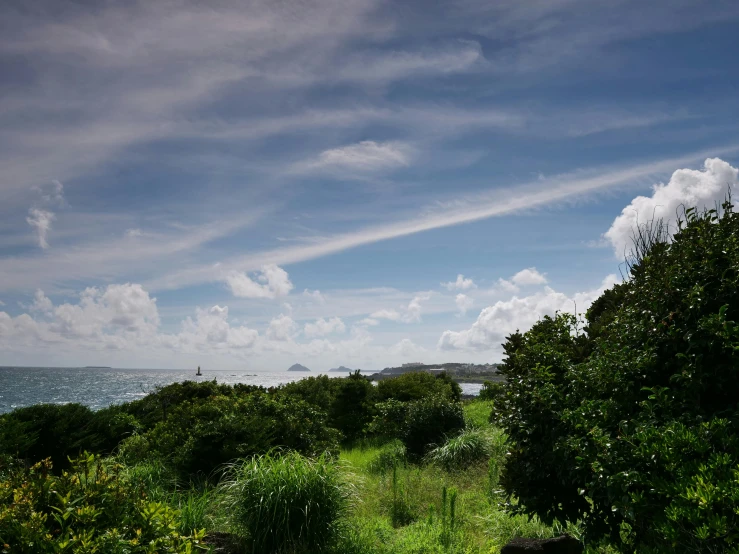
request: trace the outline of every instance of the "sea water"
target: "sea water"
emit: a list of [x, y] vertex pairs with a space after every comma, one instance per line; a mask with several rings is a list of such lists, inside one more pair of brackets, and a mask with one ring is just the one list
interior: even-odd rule
[[[241, 383], [272, 387], [320, 373], [314, 372], [203, 370], [203, 376], [196, 376], [194, 370], [170, 370], [98, 368], [4, 367], [0, 367], [0, 414], [17, 408], [42, 403], [80, 403], [95, 409], [138, 399], [153, 391], [156, 387], [187, 380], [198, 381], [215, 379], [219, 384], [232, 384]], [[463, 394], [478, 395], [481, 388], [480, 384], [462, 383]], [[332, 377], [346, 377], [341, 373], [327, 373]], [[367, 376], [373, 372], [362, 372]]]

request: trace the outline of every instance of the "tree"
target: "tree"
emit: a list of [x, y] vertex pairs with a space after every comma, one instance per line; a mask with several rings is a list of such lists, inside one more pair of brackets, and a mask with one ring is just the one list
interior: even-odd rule
[[607, 537], [625, 551], [734, 552], [739, 541], [739, 514], [734, 510], [739, 494], [739, 407], [736, 394], [739, 384], [739, 218], [728, 201], [718, 210], [685, 210], [672, 239], [658, 223], [637, 231], [628, 280], [603, 294], [587, 312], [586, 334], [582, 339], [573, 328], [573, 317], [562, 315], [539, 322], [519, 340], [507, 342], [504, 371], [508, 378], [497, 414], [511, 437], [511, 452], [501, 481], [510, 495], [519, 498], [519, 508], [548, 520], [582, 520], [590, 539]]

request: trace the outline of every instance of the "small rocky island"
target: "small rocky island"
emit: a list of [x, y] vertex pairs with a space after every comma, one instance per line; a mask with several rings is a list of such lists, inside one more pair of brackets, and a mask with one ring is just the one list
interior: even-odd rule
[[336, 368], [329, 369], [328, 372], [334, 372], [349, 373], [353, 373], [355, 370], [349, 368], [345, 366], [342, 365]]
[[289, 368], [288, 367], [288, 371], [310, 372], [310, 369], [298, 363], [294, 364]]

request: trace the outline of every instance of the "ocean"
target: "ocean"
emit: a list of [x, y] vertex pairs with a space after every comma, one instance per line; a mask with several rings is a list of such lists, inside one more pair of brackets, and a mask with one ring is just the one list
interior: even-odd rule
[[[243, 383], [269, 387], [321, 374], [317, 372], [298, 372], [276, 371], [272, 372], [216, 370], [203, 370], [202, 377], [196, 377], [194, 370], [154, 370], [150, 369], [21, 367], [0, 367], [0, 413], [9, 412], [16, 408], [42, 403], [79, 403], [96, 409], [141, 398], [159, 386], [188, 380], [195, 381], [216, 379], [218, 383], [230, 384]], [[461, 383], [463, 394], [478, 395], [481, 384]], [[343, 377], [343, 373], [327, 373], [333, 377]], [[374, 372], [362, 372], [368, 375]]]

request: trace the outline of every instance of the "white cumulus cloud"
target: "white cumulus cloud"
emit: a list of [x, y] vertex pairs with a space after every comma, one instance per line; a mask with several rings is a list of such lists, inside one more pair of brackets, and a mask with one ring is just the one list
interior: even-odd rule
[[170, 339], [174, 347], [181, 348], [186, 351], [200, 351], [212, 349], [224, 349], [229, 348], [240, 349], [253, 347], [258, 339], [258, 332], [245, 326], [233, 327], [228, 321], [228, 307], [216, 305], [208, 309], [196, 309], [196, 316], [194, 320], [190, 317], [183, 321], [182, 330], [177, 336], [163, 338]]
[[460, 293], [455, 298], [455, 303], [460, 315], [465, 315], [468, 310], [474, 305], [474, 301], [468, 296], [464, 294]]
[[56, 218], [54, 213], [50, 211], [37, 208], [30, 208], [27, 216], [26, 221], [34, 230], [36, 234], [39, 246], [43, 249], [47, 249], [49, 246], [47, 239], [48, 234], [51, 229], [51, 224]]
[[407, 359], [410, 358], [417, 358], [426, 353], [427, 351], [422, 347], [421, 347], [408, 338], [404, 338], [389, 349], [392, 354], [401, 358]]
[[522, 270], [518, 272], [509, 279], [499, 279], [493, 289], [493, 292], [511, 293], [515, 293], [519, 291], [521, 287], [543, 285], [547, 283], [546, 275], [539, 272], [535, 267], [530, 267]]
[[546, 284], [547, 280], [544, 275], [537, 271], [535, 267], [531, 267], [520, 271], [513, 276], [511, 280], [515, 285], [522, 286], [539, 285]]
[[473, 289], [478, 287], [471, 278], [465, 278], [463, 274], [458, 274], [456, 279], [457, 280], [441, 284], [449, 290], [468, 290]]
[[651, 196], [637, 196], [623, 210], [603, 236], [612, 244], [617, 257], [622, 257], [631, 250], [633, 232], [637, 226], [647, 224], [654, 219], [661, 219], [669, 225], [670, 230], [674, 231], [677, 213], [681, 207], [713, 208], [724, 200], [729, 186], [736, 186], [739, 182], [738, 178], [739, 170], [719, 158], [710, 158], [705, 160], [703, 168], [698, 170], [686, 169], [677, 169], [667, 183], [654, 184]]
[[294, 321], [289, 315], [282, 314], [277, 317], [272, 319], [267, 329], [266, 334], [267, 338], [276, 341], [288, 341], [291, 339], [295, 332], [296, 325]]
[[384, 309], [376, 311], [370, 314], [369, 319], [372, 320], [384, 319], [392, 321], [397, 321], [405, 323], [413, 323], [421, 321], [422, 307], [422, 302], [430, 299], [430, 294], [416, 294], [406, 306], [399, 310], [395, 309]]
[[320, 337], [336, 333], [344, 333], [346, 329], [344, 322], [338, 317], [334, 317], [327, 320], [322, 318], [317, 319], [314, 323], [306, 323], [304, 327], [304, 334], [308, 337]]
[[308, 289], [304, 289], [303, 296], [313, 301], [321, 304], [325, 304], [325, 297], [319, 290], [315, 290], [311, 291]]
[[370, 319], [375, 320], [380, 319], [384, 319], [392, 321], [399, 321], [402, 317], [400, 313], [396, 310], [383, 309], [374, 312], [370, 315]]
[[29, 310], [33, 312], [38, 312], [48, 314], [53, 311], [53, 305], [52, 301], [48, 298], [42, 290], [38, 289], [35, 293], [34, 298], [34, 302], [29, 306]]
[[474, 324], [468, 329], [457, 331], [448, 330], [443, 333], [438, 342], [438, 348], [442, 350], [462, 350], [483, 351], [499, 347], [507, 335], [518, 330], [525, 331], [545, 315], [553, 316], [557, 311], [575, 312], [575, 304], [578, 312], [583, 312], [605, 290], [617, 282], [615, 275], [608, 275], [597, 289], [568, 296], [549, 287], [532, 295], [524, 297], [515, 296], [506, 301], [500, 301], [482, 310]]
[[246, 298], [265, 298], [272, 299], [287, 296], [293, 288], [293, 285], [289, 278], [288, 273], [277, 265], [272, 264], [263, 266], [260, 272], [256, 275], [256, 280], [249, 277], [246, 273], [240, 272], [231, 272], [226, 277], [226, 282], [234, 296]]

